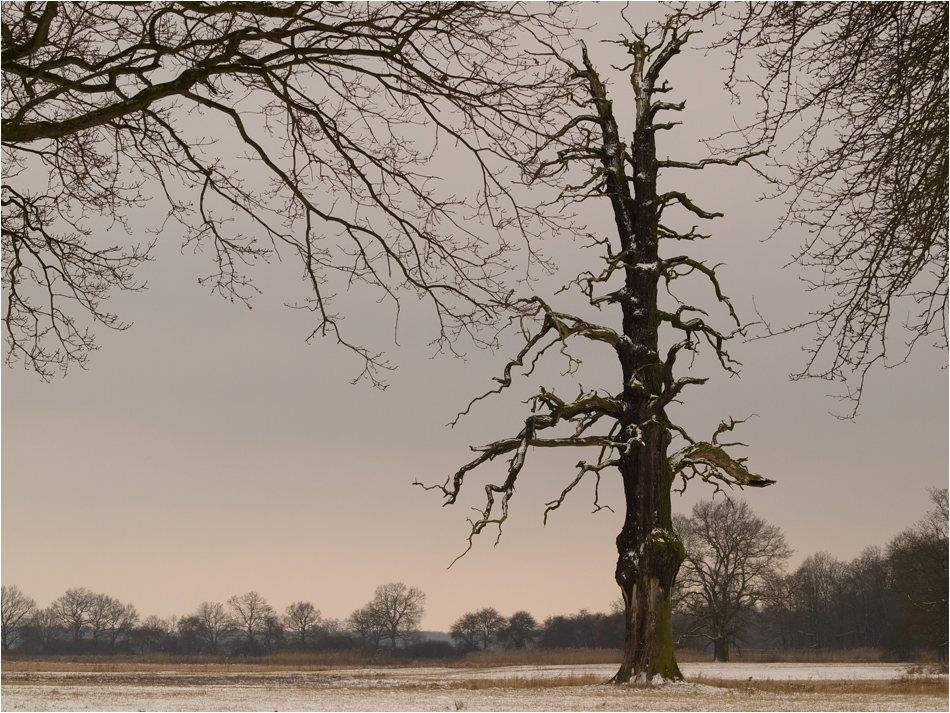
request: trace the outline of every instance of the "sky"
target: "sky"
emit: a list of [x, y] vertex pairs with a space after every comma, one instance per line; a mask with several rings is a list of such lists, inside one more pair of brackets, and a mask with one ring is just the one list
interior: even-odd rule
[[[464, 347], [465, 359], [432, 355], [433, 323], [423, 308], [402, 314], [396, 343], [391, 310], [374, 303], [352, 305], [364, 328], [397, 367], [385, 392], [350, 382], [362, 367], [328, 339], [305, 345], [309, 329], [299, 313], [282, 306], [298, 278], [295, 266], [277, 262], [254, 273], [263, 292], [250, 309], [210, 295], [197, 281], [210, 270], [209, 255], [182, 250], [174, 234], [159, 242], [155, 260], [140, 270], [148, 290], [114, 297], [109, 306], [134, 325], [125, 332], [98, 331], [100, 347], [88, 366], [46, 384], [20, 367], [2, 369], [2, 578], [46, 606], [70, 587], [86, 587], [134, 604], [141, 615], [185, 615], [200, 604], [255, 590], [279, 610], [298, 600], [310, 600], [328, 617], [342, 619], [371, 599], [376, 585], [398, 580], [428, 595], [423, 629], [445, 630], [463, 613], [491, 605], [506, 615], [525, 608], [538, 618], [588, 609], [606, 611], [618, 595], [613, 576], [622, 511], [593, 511], [593, 485], [586, 482], [542, 525], [543, 506], [574, 478], [577, 453], [531, 452], [499, 544], [487, 531], [464, 558], [448, 567], [465, 548], [470, 507], [482, 505], [482, 484], [502, 468], [475, 474], [458, 504], [450, 507], [412, 482], [440, 483], [472, 457], [468, 447], [517, 434], [530, 384], [577, 392], [555, 364], [505, 397], [481, 402], [453, 429], [445, 425], [476, 396], [491, 388], [515, 342], [499, 353]], [[773, 487], [741, 493], [756, 514], [781, 528], [795, 552], [791, 565], [820, 550], [847, 561], [869, 546], [882, 546], [929, 509], [928, 488], [948, 486], [948, 381], [945, 352], [922, 346], [903, 367], [872, 370], [857, 421], [842, 421], [829, 413], [842, 411], [830, 384], [788, 380], [803, 364], [808, 335], [797, 334], [732, 344], [732, 353], [744, 366], [736, 379], [700, 359], [693, 375], [711, 377], [672, 412], [694, 435], [711, 435], [721, 418], [754, 416], [738, 432], [751, 470], [777, 481]], [[767, 241], [782, 205], [758, 199], [766, 189], [748, 169], [719, 169], [677, 178], [699, 205], [727, 214], [712, 225], [713, 237], [690, 253], [720, 264], [720, 281], [746, 322], [759, 311], [775, 325], [801, 321], [822, 297], [806, 292], [800, 269], [786, 266], [803, 237], [790, 229]], [[695, 50], [675, 58], [670, 77], [677, 96], [688, 100], [682, 126], [665, 138], [659, 152], [690, 161], [705, 156], [699, 139], [730, 127], [737, 110], [722, 89], [721, 59]], [[548, 296], [587, 258], [577, 244], [567, 240], [542, 246], [562, 269], [534, 286]], [[613, 48], [596, 43], [615, 29], [619, 4], [585, 4], [581, 16], [595, 25], [588, 42], [604, 64]], [[580, 383], [609, 379], [615, 364], [590, 354]], [[685, 514], [712, 489], [694, 481], [672, 505]], [[604, 477], [600, 502], [620, 505], [618, 479]], [[607, 205], [585, 215], [594, 230], [611, 229]], [[622, 75], [613, 75], [616, 106], [630, 109]], [[643, 3], [634, 9], [645, 17], [657, 8]], [[142, 226], [158, 215], [145, 209]]]

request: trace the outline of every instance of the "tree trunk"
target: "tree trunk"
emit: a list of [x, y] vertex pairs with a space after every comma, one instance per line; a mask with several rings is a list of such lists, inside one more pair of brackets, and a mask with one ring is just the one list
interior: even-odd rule
[[646, 440], [647, 446], [633, 449], [630, 456], [621, 460], [621, 471], [624, 477], [627, 512], [623, 528], [617, 539], [618, 557], [616, 580], [621, 589], [625, 610], [625, 644], [622, 665], [610, 682], [621, 684], [631, 682], [650, 683], [656, 675], [666, 680], [681, 680], [682, 676], [674, 657], [672, 622], [672, 586], [685, 554], [681, 543], [672, 529], [670, 494], [672, 475], [666, 456], [666, 448], [669, 436], [662, 427], [656, 426]]
[[[655, 72], [649, 71], [634, 84], [637, 101], [637, 122], [631, 146], [632, 169], [628, 180], [623, 166], [615, 165], [614, 175], [622, 178], [608, 182], [622, 249], [625, 253], [625, 286], [616, 299], [622, 307], [624, 344], [617, 348], [624, 381], [620, 438], [631, 445], [619, 458], [619, 468], [624, 484], [626, 514], [623, 527], [617, 539], [618, 557], [616, 580], [621, 589], [625, 607], [625, 648], [623, 662], [612, 683], [650, 683], [655, 676], [668, 680], [682, 680], [673, 653], [671, 588], [685, 555], [682, 544], [673, 531], [670, 496], [673, 476], [666, 452], [671, 439], [664, 410], [656, 404], [664, 388], [664, 365], [659, 355], [660, 313], [658, 309], [659, 267], [659, 200], [657, 194], [658, 167], [651, 106]], [[605, 117], [611, 126], [607, 147], [620, 140], [615, 121], [609, 107]], [[657, 71], [669, 57], [665, 50]]]
[[718, 637], [714, 639], [714, 661], [719, 662], [729, 662], [729, 637]]

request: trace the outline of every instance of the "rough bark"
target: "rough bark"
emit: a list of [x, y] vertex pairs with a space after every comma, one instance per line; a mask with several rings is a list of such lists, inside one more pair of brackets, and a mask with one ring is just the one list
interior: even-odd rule
[[638, 682], [648, 682], [657, 675], [665, 679], [682, 679], [672, 650], [671, 589], [685, 552], [673, 531], [670, 498], [673, 477], [667, 455], [670, 437], [663, 411], [655, 407], [663, 391], [663, 368], [658, 349], [660, 314], [658, 309], [660, 204], [656, 188], [658, 165], [656, 157], [653, 93], [658, 74], [683, 43], [674, 37], [646, 71], [637, 71], [646, 64], [646, 50], [632, 49], [638, 65], [631, 78], [637, 105], [636, 127], [628, 160], [632, 158], [629, 181], [617, 124], [603, 86], [585, 53], [585, 61], [604, 139], [604, 163], [608, 185], [624, 260], [624, 289], [616, 295], [623, 312], [623, 340], [617, 349], [623, 375], [621, 438], [632, 439], [638, 432], [642, 442], [620, 454], [618, 468], [623, 479], [626, 513], [623, 527], [617, 539], [618, 557], [616, 577], [625, 605], [625, 649], [623, 661], [613, 681], [626, 684], [633, 676]]
[[[638, 682], [649, 682], [655, 675], [671, 681], [682, 678], [674, 657], [671, 612], [671, 593], [676, 574], [684, 557], [683, 547], [672, 529], [670, 502], [672, 473], [665, 458], [666, 442], [642, 448], [631, 468], [619, 467], [623, 476], [626, 500], [626, 515], [623, 527], [617, 539], [618, 557], [616, 580], [621, 589], [625, 610], [625, 646], [622, 664], [611, 682], [627, 684], [632, 678]], [[669, 440], [668, 434], [656, 433], [664, 442]]]

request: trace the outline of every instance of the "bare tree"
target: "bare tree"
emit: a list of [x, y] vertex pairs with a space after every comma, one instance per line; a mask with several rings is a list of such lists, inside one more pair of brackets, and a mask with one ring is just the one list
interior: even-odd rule
[[522, 610], [511, 615], [508, 619], [505, 627], [501, 634], [505, 647], [511, 649], [529, 649], [535, 645], [538, 635], [538, 625], [536, 620], [529, 612]]
[[[733, 429], [737, 421], [722, 422], [710, 441], [695, 440], [669, 418], [666, 407], [680, 399], [685, 388], [707, 379], [673, 375], [680, 355], [695, 353], [705, 344], [729, 373], [737, 367], [725, 347], [728, 339], [743, 330], [731, 303], [721, 290], [714, 268], [683, 254], [661, 255], [662, 239], [680, 245], [703, 236], [694, 230], [676, 230], [672, 209], [682, 209], [689, 218], [709, 219], [720, 215], [700, 209], [681, 190], [658, 191], [659, 172], [739, 164], [750, 156], [692, 162], [657, 158], [655, 134], [675, 125], [658, 121], [659, 112], [677, 111], [684, 106], [663, 99], [670, 88], [660, 75], [694, 32], [686, 25], [696, 18], [674, 13], [661, 26], [639, 33], [630, 25], [628, 34], [618, 41], [629, 53], [628, 71], [637, 109], [632, 117], [617, 117], [601, 76], [583, 47], [579, 63], [551, 49], [584, 84], [573, 99], [581, 110], [543, 149], [534, 176], [564, 181], [566, 201], [609, 201], [615, 221], [616, 235], [589, 235], [589, 244], [603, 258], [603, 270], [579, 274], [571, 283], [595, 309], [611, 313], [600, 320], [562, 311], [540, 296], [512, 298], [507, 302], [526, 343], [505, 367], [495, 394], [511, 387], [516, 368], [531, 376], [541, 358], [552, 353], [566, 355], [569, 375], [582, 366], [573, 350], [579, 339], [618, 358], [620, 378], [609, 390], [579, 388], [577, 396], [567, 397], [543, 386], [528, 401], [531, 410], [518, 434], [474, 449], [479, 455], [439, 486], [447, 504], [456, 503], [467, 477], [476, 468], [499, 457], [510, 457], [504, 482], [486, 484], [486, 504], [471, 521], [469, 543], [488, 526], [497, 527], [500, 536], [519, 477], [531, 448], [595, 448], [596, 460], [579, 460], [577, 475], [546, 508], [545, 519], [586, 476], [594, 479], [594, 507], [600, 509], [598, 482], [605, 473], [617, 472], [623, 484], [625, 515], [617, 541], [618, 559], [615, 574], [624, 602], [625, 654], [613, 682], [682, 678], [673, 651], [670, 592], [685, 551], [673, 528], [670, 499], [675, 476], [759, 487], [773, 482], [750, 472], [719, 438]], [[723, 317], [735, 325], [729, 329], [718, 328], [707, 310], [678, 301], [660, 305], [659, 287], [692, 275], [706, 280]], [[632, 137], [626, 141], [618, 119], [631, 118]], [[570, 171], [579, 165], [590, 172], [579, 178]], [[678, 451], [669, 452], [674, 436], [680, 439]], [[660, 352], [661, 329], [667, 349]]]
[[51, 605], [51, 609], [54, 615], [65, 629], [69, 632], [74, 646], [78, 647], [91, 620], [96, 606], [97, 594], [85, 588], [74, 588], [68, 590]]
[[888, 544], [887, 553], [891, 589], [895, 594], [902, 616], [902, 625], [905, 635], [904, 652], [915, 646], [931, 648], [946, 644], [950, 603], [950, 545], [948, 541], [948, 489], [931, 489], [930, 495], [934, 508], [912, 527], [900, 533]]
[[793, 574], [787, 587], [792, 603], [791, 607], [800, 648], [824, 649], [835, 647], [839, 605], [841, 599], [847, 565], [826, 552], [819, 552], [807, 557]]
[[259, 640], [260, 646], [265, 652], [275, 649], [279, 649], [284, 647], [286, 642], [285, 633], [282, 618], [273, 611], [265, 616], [261, 628]]
[[352, 614], [348, 620], [351, 628], [359, 634], [366, 644], [372, 643], [374, 652], [381, 641], [388, 639], [391, 652], [395, 652], [401, 642], [404, 645], [412, 642], [418, 633], [419, 625], [424, 615], [425, 594], [417, 587], [408, 587], [402, 582], [381, 585], [376, 588], [373, 600]]
[[223, 604], [216, 602], [203, 602], [198, 608], [194, 614], [182, 618], [179, 623], [179, 630], [190, 631], [205, 647], [210, 654], [217, 654], [221, 646], [229, 640], [239, 625]]
[[106, 594], [94, 594], [88, 620], [88, 631], [94, 647], [98, 651], [100, 640], [107, 636], [111, 647], [115, 646], [120, 636], [128, 633], [138, 620], [138, 613], [132, 604], [127, 605]]
[[475, 613], [471, 612], [463, 615], [452, 624], [450, 628], [449, 633], [457, 649], [463, 652], [480, 650], [479, 639], [479, 628], [475, 619]]
[[115, 605], [119, 605], [118, 601], [105, 594], [98, 593], [93, 595], [91, 605], [88, 614], [88, 628], [89, 634], [92, 641], [94, 650], [98, 652], [100, 639], [105, 632], [106, 624], [106, 619], [110, 610]]
[[250, 652], [255, 648], [256, 638], [264, 633], [267, 623], [276, 616], [272, 607], [262, 596], [255, 591], [251, 591], [239, 596], [235, 595], [229, 598], [227, 602], [237, 627], [243, 631], [244, 642]]
[[[255, 262], [288, 255], [299, 260], [305, 290], [291, 304], [314, 315], [308, 339], [328, 335], [363, 359], [363, 375], [378, 384], [387, 361], [343, 333], [333, 299], [336, 292], [360, 288], [398, 309], [406, 295], [426, 299], [436, 315], [440, 346], [494, 318], [491, 298], [501, 294], [515, 236], [530, 242], [552, 224], [533, 221], [511, 192], [504, 167], [518, 168], [563, 113], [569, 79], [562, 67], [533, 51], [535, 35], [557, 44], [571, 30], [548, 6], [468, 3], [314, 3], [228, 2], [98, 3], [5, 2], [2, 11], [4, 185], [2, 235], [8, 361], [21, 361], [44, 377], [85, 361], [96, 346], [90, 325], [123, 329], [128, 325], [104, 306], [111, 291], [141, 289], [134, 270], [150, 256], [156, 235], [180, 224], [187, 247], [210, 251], [214, 266], [201, 282], [213, 292], [248, 305], [256, 290], [246, 269]], [[168, 217], [149, 231], [135, 225], [135, 216], [153, 196], [163, 200]], [[446, 162], [471, 181], [441, 191], [429, 166]], [[101, 226], [121, 227], [133, 237], [117, 243]]]
[[36, 609], [25, 624], [28, 635], [32, 640], [33, 648], [38, 652], [52, 652], [64, 629], [57, 611], [52, 605], [42, 609]]
[[479, 634], [479, 638], [482, 650], [488, 650], [496, 646], [500, 643], [502, 633], [507, 625], [507, 619], [498, 613], [494, 607], [487, 607], [479, 610], [475, 612], [475, 622], [478, 628]]
[[794, 573], [782, 578], [766, 606], [765, 615], [778, 636], [782, 647], [804, 649], [836, 649], [862, 647], [880, 647], [901, 657], [911, 656], [918, 648], [931, 649], [945, 643], [948, 617], [948, 563], [946, 489], [930, 491], [934, 508], [921, 520], [892, 539], [883, 553], [879, 547], [869, 547], [849, 564], [822, 552], [808, 556]]
[[380, 618], [370, 602], [365, 606], [354, 611], [346, 620], [346, 628], [359, 638], [363, 652], [370, 655], [374, 655], [378, 653], [381, 640], [384, 638], [385, 632]]
[[113, 598], [103, 617], [104, 628], [109, 641], [110, 647], [114, 652], [121, 637], [125, 637], [127, 641], [131, 637], [131, 633], [139, 620], [139, 615], [136, 608], [133, 604], [124, 604]]
[[784, 565], [792, 553], [780, 529], [755, 516], [745, 502], [726, 499], [694, 504], [691, 517], [674, 516], [674, 527], [685, 548], [685, 558], [677, 579], [678, 600], [677, 607], [690, 621], [689, 633], [702, 636], [713, 642], [715, 661], [728, 661], [731, 642], [739, 640], [759, 604], [768, 599], [772, 582], [781, 575]]
[[930, 500], [933, 506], [915, 526], [915, 530], [923, 537], [937, 541], [947, 542], [948, 538], [948, 528], [950, 528], [950, 502], [948, 502], [948, 488], [939, 489], [935, 488], [928, 491]]
[[488, 607], [464, 615], [454, 622], [450, 630], [450, 634], [458, 646], [466, 650], [480, 650], [487, 651], [500, 642], [508, 622], [494, 607]]
[[298, 601], [287, 606], [284, 618], [285, 626], [291, 634], [296, 642], [301, 648], [305, 648], [307, 644], [312, 642], [316, 635], [320, 632], [322, 619], [320, 610], [316, 609], [311, 602]]
[[36, 609], [35, 600], [27, 596], [15, 585], [9, 586], [3, 584], [0, 588], [0, 623], [2, 623], [2, 649], [7, 651], [16, 646], [20, 640], [20, 627], [25, 624]]
[[888, 587], [888, 562], [880, 547], [869, 546], [849, 564], [846, 576], [847, 604], [840, 616], [846, 622], [845, 627], [846, 634], [840, 642], [843, 648], [882, 647], [890, 646], [896, 632], [893, 597]]
[[[754, 90], [762, 101], [756, 124], [741, 131], [747, 147], [782, 146], [770, 175], [789, 208], [781, 224], [805, 226], [809, 235], [795, 256], [810, 287], [828, 293], [831, 304], [813, 314], [810, 320], [783, 330], [813, 328], [817, 336], [801, 376], [843, 381], [855, 415], [868, 369], [877, 362], [897, 363], [905, 359], [920, 340], [931, 339], [947, 348], [948, 180], [948, 5], [916, 2], [864, 3], [747, 3], [723, 9], [738, 22], [723, 43], [734, 53], [729, 87], [744, 99]], [[756, 71], [746, 69], [749, 61], [759, 65]], [[902, 343], [894, 357], [895, 336]], [[917, 303], [904, 308], [904, 297]]]
[[64, 630], [61, 620], [51, 605], [42, 609], [36, 608], [20, 626], [20, 643], [25, 653], [31, 654], [42, 653], [54, 653], [62, 650], [58, 645], [63, 639]]
[[175, 629], [175, 623], [168, 619], [161, 618], [155, 615], [150, 615], [143, 620], [139, 626], [135, 627], [132, 633], [135, 644], [141, 652], [165, 651], [171, 634]]
[[395, 651], [399, 643], [408, 644], [415, 639], [418, 633], [420, 624], [425, 612], [425, 594], [417, 587], [409, 587], [399, 582], [382, 585], [376, 589], [372, 607], [390, 643], [391, 649]]

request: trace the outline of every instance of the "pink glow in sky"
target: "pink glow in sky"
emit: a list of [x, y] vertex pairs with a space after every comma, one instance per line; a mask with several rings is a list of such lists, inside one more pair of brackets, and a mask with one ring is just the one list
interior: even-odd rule
[[[412, 486], [413, 480], [438, 483], [470, 459], [469, 447], [516, 434], [526, 390], [481, 403], [452, 430], [445, 426], [473, 397], [492, 387], [506, 356], [465, 347], [468, 359], [430, 358], [434, 326], [426, 309], [405, 311], [395, 345], [391, 307], [353, 302], [365, 334], [399, 366], [386, 392], [348, 383], [361, 366], [328, 339], [304, 345], [309, 329], [301, 314], [282, 305], [300, 297], [299, 277], [292, 259], [254, 273], [263, 292], [250, 309], [209, 296], [196, 279], [206, 274], [208, 255], [179, 252], [179, 235], [161, 242], [157, 260], [140, 271], [148, 291], [114, 297], [110, 307], [135, 325], [124, 333], [99, 332], [100, 349], [88, 368], [46, 385], [19, 367], [2, 372], [2, 583], [15, 584], [44, 607], [70, 587], [87, 587], [135, 604], [141, 615], [188, 614], [200, 604], [256, 589], [278, 610], [296, 600], [310, 600], [328, 617], [345, 618], [385, 582], [402, 581], [428, 594], [424, 629], [445, 630], [462, 613], [490, 605], [506, 615], [525, 608], [539, 618], [580, 609], [607, 610], [617, 595], [613, 574], [621, 512], [593, 511], [593, 485], [585, 484], [542, 526], [543, 507], [574, 477], [577, 453], [531, 453], [499, 545], [487, 531], [468, 555], [447, 569], [466, 544], [468, 507], [480, 505], [485, 477], [500, 474], [503, 463], [474, 477], [462, 502], [444, 509], [437, 494]], [[721, 418], [755, 415], [739, 432], [752, 470], [779, 482], [768, 489], [743, 494], [756, 514], [781, 527], [799, 560], [821, 549], [846, 560], [872, 545], [881, 546], [929, 509], [927, 488], [947, 486], [948, 380], [945, 353], [923, 347], [901, 368], [872, 371], [858, 422], [837, 421], [829, 383], [789, 383], [788, 374], [801, 368], [806, 334], [735, 344], [731, 352], [743, 365], [741, 378], [731, 378], [701, 359], [695, 375], [711, 377], [708, 385], [692, 390], [673, 414], [698, 435], [710, 435]], [[695, 252], [721, 267], [720, 282], [749, 322], [758, 310], [776, 324], [801, 320], [819, 297], [807, 294], [796, 268], [783, 269], [803, 236], [788, 232], [766, 242], [781, 206], [755, 201], [766, 188], [747, 169], [714, 169], [682, 178], [697, 204], [727, 214], [709, 227], [714, 237]], [[670, 82], [688, 107], [660, 150], [687, 161], [703, 157], [698, 139], [728, 128], [732, 111], [714, 60], [696, 51], [677, 56]], [[576, 243], [543, 245], [562, 270], [534, 288], [549, 293], [570, 279], [581, 254]], [[611, 358], [591, 354], [579, 379], [586, 387], [615, 377]], [[606, 37], [619, 4], [582, 8]], [[576, 394], [576, 382], [559, 378], [557, 363], [532, 382]], [[683, 513], [712, 490], [694, 482], [673, 507]], [[585, 215], [593, 230], [611, 230], [609, 209], [591, 206]], [[619, 484], [606, 476], [600, 501], [619, 505]], [[619, 107], [629, 100], [621, 73], [611, 83]], [[150, 208], [142, 213], [143, 224], [159, 215]], [[590, 39], [598, 54], [611, 52]]]

